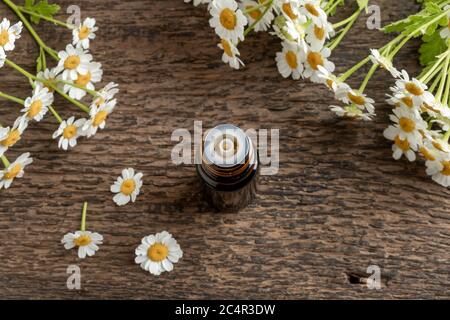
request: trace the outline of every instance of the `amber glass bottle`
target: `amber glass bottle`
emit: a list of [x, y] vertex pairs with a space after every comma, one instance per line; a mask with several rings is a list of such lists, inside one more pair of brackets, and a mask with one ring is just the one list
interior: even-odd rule
[[208, 131], [203, 140], [201, 147], [201, 164], [196, 165], [198, 174], [204, 183], [204, 194], [207, 201], [213, 206], [221, 211], [234, 212], [238, 211], [246, 206], [255, 198], [257, 190], [258, 166], [258, 155], [257, 150], [253, 145], [252, 140], [239, 128], [233, 125], [227, 124], [222, 124]]

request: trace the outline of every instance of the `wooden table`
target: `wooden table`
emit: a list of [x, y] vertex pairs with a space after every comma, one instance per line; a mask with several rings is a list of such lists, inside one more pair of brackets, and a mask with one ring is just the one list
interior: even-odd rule
[[[204, 6], [196, 8], [179, 0], [121, 0], [96, 1], [78, 0], [83, 17], [94, 16], [99, 24], [98, 38], [93, 44], [94, 58], [104, 64], [104, 81], [117, 81], [121, 86], [119, 107], [108, 120], [106, 129], [69, 152], [60, 151], [51, 136], [57, 125], [49, 114], [43, 122], [32, 124], [21, 142], [7, 154], [12, 158], [28, 150], [35, 159], [23, 179], [16, 180], [11, 189], [0, 191], [0, 298], [129, 298], [148, 299], [171, 298], [263, 298], [286, 299], [321, 298], [449, 298], [450, 270], [450, 192], [426, 177], [424, 164], [392, 160], [390, 143], [383, 138], [382, 131], [387, 126], [390, 107], [382, 101], [393, 81], [384, 73], [378, 72], [367, 92], [377, 100], [378, 117], [371, 123], [337, 119], [327, 107], [336, 102], [325, 88], [303, 81], [285, 80], [278, 74], [274, 58], [280, 47], [279, 41], [266, 34], [253, 34], [240, 48], [247, 68], [234, 72], [221, 62], [217, 39], [208, 25], [209, 17]], [[280, 129], [280, 171], [276, 176], [262, 176], [257, 202], [238, 214], [215, 213], [203, 202], [193, 165], [172, 165], [170, 154], [175, 143], [171, 141], [171, 132], [178, 127], [193, 130], [194, 120], [201, 120], [205, 129], [227, 121], [245, 128]], [[185, 255], [172, 272], [156, 277], [144, 272], [134, 262], [134, 250], [143, 236], [163, 230], [171, 232], [182, 246]], [[340, 71], [344, 71], [366, 55], [369, 48], [381, 46], [391, 37], [365, 27], [366, 17], [362, 17], [332, 58]], [[105, 243], [94, 257], [79, 261], [75, 251], [66, 251], [59, 242], [64, 234], [79, 229], [82, 203], [89, 200], [88, 228], [104, 235]], [[109, 187], [126, 166], [144, 172], [143, 193], [135, 204], [119, 207], [113, 203]], [[417, 6], [411, 0], [378, 0], [384, 24], [417, 11]], [[11, 58], [31, 71], [36, 57], [36, 45], [25, 31]], [[1, 90], [23, 97], [29, 94], [29, 87], [21, 76], [4, 67], [1, 71]], [[71, 39], [71, 33], [42, 22], [36, 29], [50, 46], [61, 50]], [[370, 264], [381, 267], [382, 290], [370, 290], [363, 284], [357, 284]], [[419, 72], [415, 44], [402, 51], [397, 62], [412, 74]], [[82, 290], [68, 290], [66, 269], [71, 263], [81, 267]], [[2, 123], [11, 123], [18, 114], [18, 107], [2, 100], [0, 113]], [[82, 114], [59, 98], [54, 106], [66, 117]], [[2, 2], [0, 16], [16, 19]], [[63, 9], [59, 17], [66, 19], [65, 9], [74, 1], [60, 0]], [[346, 17], [354, 8], [346, 8], [338, 16]]]

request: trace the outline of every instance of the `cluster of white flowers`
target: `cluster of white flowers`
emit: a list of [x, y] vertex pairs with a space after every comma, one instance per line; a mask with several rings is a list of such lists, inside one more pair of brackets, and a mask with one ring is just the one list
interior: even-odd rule
[[[20, 140], [23, 133], [31, 121], [40, 122], [50, 109], [54, 115], [56, 112], [51, 106], [54, 100], [54, 92], [58, 93], [73, 103], [82, 103], [84, 98], [89, 94], [92, 98], [85, 110], [89, 115], [88, 119], [83, 118], [77, 119], [73, 116], [66, 120], [61, 119], [56, 115], [60, 124], [58, 128], [53, 134], [53, 138], [58, 140], [58, 147], [64, 150], [76, 146], [78, 137], [92, 137], [98, 130], [105, 127], [107, 117], [113, 112], [117, 102], [114, 96], [119, 92], [118, 85], [112, 82], [107, 84], [103, 89], [97, 90], [94, 86], [102, 81], [103, 70], [101, 64], [93, 61], [93, 57], [88, 51], [91, 40], [95, 39], [95, 32], [99, 29], [95, 26], [96, 22], [94, 18], [87, 18], [78, 26], [74, 26], [72, 31], [73, 37], [72, 43], [67, 45], [65, 49], [57, 54], [58, 62], [55, 67], [38, 72], [34, 79], [32, 95], [23, 101], [23, 109], [12, 127], [0, 127], [0, 157], [3, 157], [6, 151]], [[6, 17], [0, 24], [0, 67], [4, 66], [7, 60], [7, 53], [15, 48], [15, 41], [20, 38], [22, 28], [22, 21], [12, 25]], [[12, 165], [7, 166], [9, 161], [2, 159], [6, 167], [0, 172], [0, 188], [8, 188], [15, 177], [22, 177], [24, 164], [18, 172]]]
[[404, 156], [410, 161], [416, 161], [416, 153], [421, 154], [425, 160], [426, 170], [427, 174], [431, 176], [434, 181], [445, 187], [450, 186], [450, 146], [448, 143], [448, 136], [444, 133], [449, 132], [450, 126], [450, 111], [447, 106], [442, 105], [428, 89], [426, 85], [414, 78], [410, 78], [407, 72], [404, 70], [397, 73], [396, 82], [395, 86], [391, 88], [392, 93], [387, 102], [395, 107], [390, 119], [393, 123], [384, 132], [384, 136], [388, 139], [394, 142], [392, 147], [393, 153], [393, 158], [397, 160]]

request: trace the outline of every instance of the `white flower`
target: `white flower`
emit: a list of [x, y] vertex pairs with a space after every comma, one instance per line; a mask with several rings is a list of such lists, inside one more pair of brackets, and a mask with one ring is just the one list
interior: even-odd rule
[[359, 109], [355, 107], [350, 106], [346, 106], [343, 108], [339, 106], [330, 106], [330, 110], [340, 117], [345, 117], [367, 121], [371, 121], [373, 116], [376, 114], [372, 113], [365, 113]]
[[3, 128], [2, 132], [3, 132], [0, 136], [0, 156], [2, 156], [8, 149], [9, 148], [16, 144], [21, 138], [21, 136], [24, 131], [27, 127], [29, 122], [25, 121], [24, 121], [22, 117], [18, 117], [15, 122], [12, 128], [9, 127]]
[[321, 83], [325, 84], [330, 90], [336, 93], [336, 92], [343, 84], [334, 74], [330, 72], [322, 66], [318, 65], [318, 77], [322, 80]]
[[114, 109], [116, 104], [116, 100], [114, 99], [103, 104], [99, 107], [91, 106], [90, 111], [90, 119], [86, 121], [83, 127], [83, 131], [85, 131], [88, 138], [95, 135], [98, 129], [103, 129], [106, 125], [106, 120], [109, 114], [111, 114]]
[[83, 48], [74, 48], [72, 44], [68, 44], [65, 51], [61, 51], [57, 54], [60, 59], [58, 65], [55, 69], [55, 71], [58, 75], [62, 70], [62, 79], [66, 81], [76, 81], [79, 75], [86, 75], [89, 70], [89, 64], [92, 60], [92, 55], [88, 54]]
[[96, 36], [95, 33], [98, 29], [99, 28], [95, 27], [96, 21], [94, 18], [86, 18], [82, 24], [73, 30], [73, 45], [81, 47], [84, 49], [88, 49], [89, 48], [90, 40], [94, 40]]
[[4, 52], [0, 51], [0, 67], [1, 69], [4, 65], [6, 60], [6, 54]]
[[316, 51], [320, 51], [324, 45], [326, 40], [330, 38], [330, 37], [334, 32], [333, 28], [331, 24], [327, 22], [320, 26], [313, 23], [310, 24], [306, 31], [306, 41], [310, 44], [311, 50]]
[[370, 49], [371, 54], [369, 57], [373, 64], [378, 64], [383, 68], [389, 72], [390, 72], [393, 77], [396, 78], [400, 77], [401, 73], [394, 67], [392, 61], [387, 58], [386, 57], [381, 55], [379, 51], [375, 49]]
[[369, 113], [373, 113], [375, 109], [373, 105], [374, 101], [373, 99], [369, 98], [364, 94], [362, 94], [352, 89], [347, 84], [343, 83], [338, 86], [338, 87], [335, 93], [336, 99], [337, 99], [347, 104], [353, 104], [357, 107], [361, 109], [366, 109]]
[[299, 16], [297, 19], [293, 20], [287, 19], [285, 26], [283, 28], [284, 31], [287, 35], [290, 40], [293, 40], [298, 42], [302, 45], [305, 50], [307, 46], [304, 46], [304, 40], [306, 32], [305, 25], [307, 21], [305, 16]]
[[[198, 6], [200, 4], [205, 4], [210, 3], [211, 0], [193, 0], [193, 3], [194, 6]], [[188, 3], [192, 1], [192, 0], [184, 0], [185, 3]]]
[[67, 80], [73, 83], [80, 87], [72, 86], [68, 84], [64, 84], [64, 92], [68, 92], [70, 97], [77, 100], [81, 100], [86, 94], [86, 91], [78, 87], [85, 88], [89, 90], [95, 90], [94, 82], [95, 83], [101, 82], [103, 71], [101, 68], [101, 63], [92, 62], [87, 64], [87, 69], [86, 73], [82, 74], [78, 74], [77, 79], [73, 81]]
[[20, 38], [20, 36], [23, 26], [21, 21], [11, 26], [9, 19], [4, 18], [0, 24], [0, 53], [5, 53], [6, 51], [10, 51], [14, 50], [15, 46], [15, 40]]
[[230, 66], [231, 67], [235, 69], [239, 69], [240, 65], [244, 66], [243, 62], [238, 57], [240, 54], [238, 50], [235, 45], [231, 43], [232, 42], [226, 39], [221, 39], [221, 43], [218, 44], [218, 47], [222, 49], [224, 51], [222, 57], [222, 61], [225, 63], [229, 64]]
[[240, 40], [244, 41], [244, 27], [247, 23], [247, 19], [244, 15], [240, 9], [238, 9], [238, 4], [233, 0], [213, 0], [211, 4], [210, 11], [212, 17], [209, 21], [211, 27], [215, 29], [216, 34], [221, 38], [229, 39], [234, 43], [236, 43]]
[[111, 101], [114, 100], [115, 95], [119, 92], [118, 86], [119, 85], [113, 82], [110, 82], [102, 89], [97, 92], [98, 96], [94, 98], [91, 107], [94, 106], [98, 108], [102, 105]]
[[103, 238], [101, 234], [93, 232], [87, 231], [77, 231], [74, 233], [69, 233], [65, 235], [61, 241], [62, 244], [64, 244], [64, 248], [68, 250], [78, 246], [78, 257], [83, 260], [87, 256], [93, 256], [99, 249], [98, 245], [102, 244]]
[[155, 275], [159, 275], [164, 272], [169, 272], [173, 270], [173, 264], [178, 262], [183, 255], [183, 253], [179, 245], [172, 235], [165, 231], [142, 238], [140, 245], [136, 248], [135, 253], [136, 255], [135, 262], [141, 266], [141, 268]]
[[394, 91], [397, 98], [401, 98], [407, 96], [411, 97], [415, 106], [421, 106], [424, 102], [430, 105], [434, 105], [435, 100], [434, 96], [431, 93], [427, 91], [427, 86], [418, 80], [414, 78], [410, 79], [408, 74], [404, 69], [402, 72], [402, 78], [396, 81], [396, 86], [397, 87], [390, 89]]
[[135, 202], [138, 195], [142, 186], [142, 181], [143, 173], [135, 173], [134, 168], [129, 168], [122, 171], [122, 176], [119, 176], [110, 189], [112, 193], [116, 193], [113, 200], [117, 205], [122, 206], [130, 202], [130, 201]]
[[7, 189], [10, 187], [14, 179], [23, 177], [24, 173], [24, 168], [33, 162], [33, 160], [30, 156], [30, 153], [24, 153], [6, 168], [0, 171], [0, 189], [4, 188]]
[[267, 31], [270, 26], [273, 19], [274, 19], [274, 15], [271, 11], [267, 11], [263, 17], [263, 12], [265, 11], [265, 7], [260, 8], [259, 3], [252, 0], [244, 0], [240, 6], [242, 11], [246, 14], [248, 21], [250, 25], [257, 21], [258, 21], [254, 28], [255, 32], [263, 31]]
[[283, 48], [281, 52], [276, 53], [276, 59], [278, 69], [281, 75], [285, 78], [292, 76], [293, 79], [297, 80], [302, 76], [303, 70], [302, 56], [300, 52], [299, 47], [294, 43], [285, 41], [281, 43]]
[[82, 129], [87, 119], [79, 119], [75, 121], [75, 117], [70, 117], [67, 121], [65, 120], [60, 124], [59, 128], [55, 131], [53, 135], [53, 139], [57, 139], [59, 137], [58, 147], [66, 151], [69, 147], [75, 147], [77, 144], [77, 139], [85, 134]]
[[39, 80], [35, 81], [35, 84], [47, 88], [49, 92], [53, 92], [54, 90], [53, 86], [59, 88], [61, 87], [61, 84], [57, 81], [63, 78], [58, 73], [56, 68], [48, 69], [48, 68], [43, 71], [41, 71], [37, 74], [37, 78], [40, 79], [44, 80], [50, 83], [50, 85], [44, 84], [46, 83], [39, 82]]
[[441, 153], [438, 157], [434, 157], [431, 159], [426, 161], [426, 173], [431, 176], [433, 180], [442, 186], [446, 187], [450, 187], [450, 154]]
[[394, 109], [394, 115], [390, 115], [390, 120], [395, 123], [389, 126], [384, 132], [384, 136], [388, 139], [394, 141], [397, 139], [404, 144], [406, 151], [406, 143], [408, 144], [408, 148], [410, 148], [416, 152], [419, 144], [420, 145], [422, 141], [422, 136], [420, 131], [424, 131], [427, 127], [426, 123], [420, 116], [417, 112], [413, 111], [406, 107], [402, 106]]
[[316, 51], [308, 50], [304, 59], [305, 61], [305, 65], [304, 78], [310, 78], [311, 81], [320, 83], [321, 80], [319, 76], [320, 72], [319, 71], [319, 66], [324, 67], [327, 71], [332, 73], [334, 71], [335, 67], [334, 63], [333, 63], [327, 59], [331, 54], [331, 50], [325, 47], [320, 51]]
[[299, 8], [298, 1], [296, 0], [279, 0], [281, 1], [276, 1], [276, 7], [277, 11], [282, 13], [288, 20], [296, 20], [299, 16]]
[[45, 87], [40, 86], [36, 86], [33, 92], [33, 97], [28, 97], [25, 101], [24, 108], [20, 111], [24, 113], [24, 117], [26, 117], [27, 121], [34, 120], [38, 122], [42, 120], [45, 115], [48, 111], [48, 107], [53, 103], [54, 97], [52, 93]]
[[320, 0], [300, 0], [300, 7], [299, 12], [307, 17], [312, 20], [315, 25], [322, 27], [327, 21], [327, 16], [325, 12], [320, 6]]

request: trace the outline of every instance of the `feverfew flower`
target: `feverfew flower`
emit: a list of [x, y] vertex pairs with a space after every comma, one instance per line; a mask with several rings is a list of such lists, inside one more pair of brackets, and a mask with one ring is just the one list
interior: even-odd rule
[[67, 84], [64, 85], [64, 92], [68, 92], [70, 97], [77, 100], [81, 100], [86, 94], [86, 90], [83, 90], [83, 88], [90, 90], [95, 90], [94, 82], [95, 83], [101, 82], [103, 71], [101, 68], [101, 63], [92, 62], [87, 64], [87, 69], [86, 73], [82, 74], [78, 74], [77, 79], [73, 81], [68, 80], [73, 83], [79, 87], [77, 87]]
[[222, 49], [224, 51], [222, 57], [222, 61], [225, 63], [229, 64], [229, 66], [235, 69], [239, 69], [242, 64], [242, 66], [244, 65], [242, 61], [238, 57], [240, 54], [238, 50], [234, 44], [230, 41], [226, 39], [221, 39], [221, 43], [218, 44], [218, 47]]
[[45, 87], [37, 86], [33, 91], [33, 96], [29, 97], [25, 100], [24, 107], [21, 111], [26, 119], [26, 121], [34, 120], [38, 122], [42, 120], [45, 115], [48, 111], [48, 107], [53, 103], [54, 95]]
[[0, 53], [5, 54], [6, 51], [10, 51], [14, 50], [15, 46], [15, 40], [20, 38], [20, 35], [23, 27], [21, 21], [11, 26], [9, 19], [4, 18], [0, 24]]
[[299, 10], [298, 1], [296, 0], [281, 0], [275, 2], [278, 13], [280, 10], [282, 14], [288, 19], [292, 20], [296, 20], [299, 16]]
[[109, 114], [111, 114], [114, 109], [116, 104], [116, 100], [114, 99], [103, 104], [99, 107], [91, 106], [90, 111], [90, 119], [86, 121], [83, 127], [83, 131], [85, 131], [88, 138], [95, 135], [98, 129], [103, 129], [106, 125], [106, 120]]
[[414, 105], [419, 106], [425, 103], [432, 105], [434, 104], [434, 97], [431, 93], [427, 91], [427, 86], [418, 80], [414, 78], [410, 79], [408, 74], [404, 69], [402, 72], [402, 78], [396, 81], [396, 87], [392, 89], [397, 90], [396, 98], [400, 98], [406, 96], [410, 96], [413, 100]]
[[361, 109], [366, 109], [369, 113], [373, 113], [375, 109], [373, 105], [374, 101], [373, 99], [369, 98], [364, 94], [358, 92], [352, 89], [346, 84], [342, 83], [336, 91], [335, 95], [337, 99], [347, 104], [353, 104], [357, 107]]
[[30, 156], [30, 153], [24, 153], [6, 168], [0, 171], [0, 189], [4, 188], [7, 189], [10, 187], [14, 179], [23, 177], [24, 173], [24, 168], [33, 162], [33, 160]]
[[[8, 149], [9, 148], [16, 144], [21, 138], [21, 136], [24, 131], [27, 127], [29, 122], [25, 121], [24, 121], [22, 117], [18, 117], [20, 118], [17, 118], [12, 128], [8, 127], [7, 128], [3, 128], [3, 133], [0, 137], [0, 155], [3, 155]], [[7, 132], [4, 131], [6, 130]]]
[[316, 51], [320, 51], [324, 46], [326, 40], [330, 38], [334, 31], [331, 23], [326, 22], [321, 26], [311, 23], [308, 28], [306, 32], [306, 41], [310, 44], [311, 50]]
[[155, 275], [159, 275], [164, 272], [169, 272], [173, 270], [173, 264], [178, 262], [183, 255], [183, 253], [179, 245], [172, 235], [165, 231], [142, 238], [140, 245], [136, 248], [135, 253], [136, 255], [135, 262], [141, 266], [141, 268]]
[[113, 100], [115, 96], [119, 91], [118, 86], [119, 85], [113, 82], [110, 82], [102, 89], [97, 92], [98, 96], [93, 99], [92, 105], [98, 108], [100, 106]]
[[250, 25], [257, 21], [258, 21], [254, 28], [255, 32], [263, 31], [267, 31], [270, 26], [272, 21], [274, 17], [273, 13], [269, 11], [263, 16], [263, 12], [265, 9], [265, 7], [260, 7], [260, 4], [252, 0], [244, 0], [241, 4], [241, 10], [246, 14], [248, 21]]
[[59, 128], [55, 131], [53, 135], [53, 139], [57, 139], [59, 137], [58, 147], [66, 151], [69, 147], [75, 147], [77, 144], [77, 139], [85, 134], [82, 129], [87, 119], [79, 119], [75, 121], [75, 117], [70, 117], [67, 121], [65, 120], [60, 124]]
[[406, 107], [401, 106], [394, 109], [394, 115], [390, 115], [390, 118], [394, 125], [390, 125], [384, 132], [384, 136], [389, 140], [398, 142], [397, 146], [400, 148], [400, 143], [403, 143], [403, 150], [407, 150], [406, 146], [407, 147], [415, 151], [416, 151], [422, 140], [422, 136], [420, 132], [426, 130], [427, 126], [426, 122], [423, 120], [417, 112], [412, 111]]
[[69, 250], [75, 247], [78, 247], [78, 257], [83, 260], [87, 256], [93, 256], [99, 249], [98, 245], [102, 244], [103, 240], [103, 236], [101, 234], [85, 230], [86, 226], [87, 202], [85, 202], [83, 206], [81, 226], [81, 230], [73, 233], [68, 233], [62, 238], [61, 243], [64, 245], [65, 249]]
[[[205, 4], [210, 3], [211, 0], [193, 0], [193, 3], [194, 6], [198, 6], [200, 4]], [[185, 3], [188, 3], [192, 1], [192, 0], [184, 0]]]
[[276, 54], [276, 59], [278, 69], [281, 75], [285, 78], [292, 76], [293, 79], [297, 80], [302, 76], [303, 70], [302, 56], [298, 47], [295, 43], [288, 42], [288, 41], [281, 42], [283, 47], [282, 51]]
[[66, 81], [76, 81], [79, 75], [86, 75], [89, 70], [89, 64], [92, 60], [92, 55], [88, 54], [83, 48], [74, 48], [72, 44], [68, 44], [65, 51], [61, 51], [57, 54], [60, 59], [58, 65], [55, 69], [56, 74], [62, 72], [62, 79]]
[[315, 51], [309, 50], [306, 54], [306, 58], [304, 58], [305, 62], [305, 68], [304, 75], [306, 78], [310, 78], [311, 81], [320, 83], [321, 81], [319, 74], [319, 66], [324, 67], [327, 71], [331, 73], [334, 71], [335, 67], [334, 63], [333, 63], [327, 59], [331, 54], [331, 50], [325, 47], [319, 51]]
[[362, 120], [367, 121], [371, 121], [373, 116], [375, 116], [375, 114], [374, 113], [370, 113], [364, 112], [354, 106], [348, 106], [342, 107], [332, 105], [334, 106], [330, 106], [330, 110], [340, 117], [346, 117], [354, 119]]
[[212, 17], [209, 21], [211, 27], [215, 29], [216, 34], [221, 38], [230, 39], [233, 43], [237, 43], [239, 40], [244, 41], [244, 26], [247, 25], [247, 19], [244, 15], [240, 9], [238, 9], [238, 5], [235, 0], [212, 0], [210, 7], [210, 13]]
[[381, 55], [379, 51], [375, 49], [370, 49], [371, 54], [369, 57], [373, 64], [378, 64], [384, 69], [391, 73], [391, 75], [395, 78], [396, 78], [400, 77], [401, 73], [394, 67], [392, 61], [387, 58], [386, 57]]
[[320, 0], [300, 0], [300, 7], [299, 12], [307, 17], [312, 20], [315, 25], [322, 27], [327, 21], [327, 16], [325, 12], [320, 6]]
[[39, 85], [47, 88], [49, 92], [53, 92], [54, 91], [54, 87], [59, 87], [62, 85], [58, 82], [62, 77], [62, 76], [58, 74], [57, 70], [56, 68], [48, 69], [48, 68], [43, 71], [41, 71], [37, 74], [37, 78], [40, 79], [44, 80], [50, 83], [50, 85], [36, 81], [35, 82], [36, 85]]
[[135, 202], [138, 195], [142, 186], [142, 181], [143, 173], [135, 173], [134, 168], [123, 169], [122, 174], [110, 188], [111, 192], [116, 194], [113, 199], [117, 205], [122, 206], [130, 202], [130, 201]]
[[97, 21], [93, 18], [86, 18], [82, 24], [73, 30], [73, 45], [78, 47], [82, 47], [83, 49], [87, 49], [89, 48], [90, 40], [92, 40], [96, 38], [95, 32], [99, 29], [95, 26], [96, 22]]

